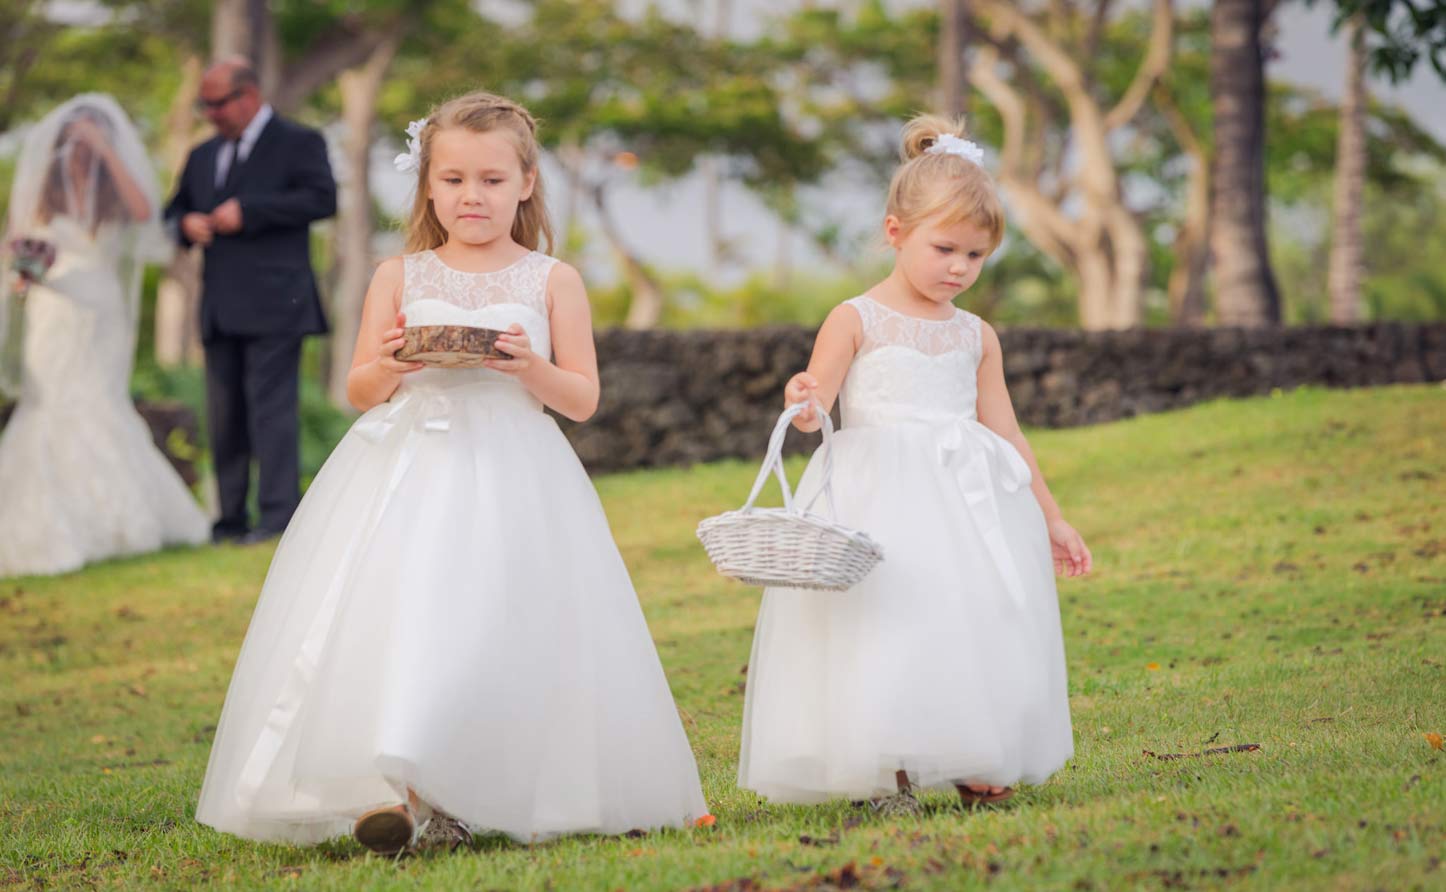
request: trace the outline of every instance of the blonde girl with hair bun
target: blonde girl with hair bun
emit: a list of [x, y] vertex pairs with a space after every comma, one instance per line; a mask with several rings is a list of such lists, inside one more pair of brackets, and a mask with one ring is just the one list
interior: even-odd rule
[[[981, 149], [967, 138], [962, 121], [927, 115], [912, 119], [903, 130], [900, 165], [889, 187], [882, 230], [897, 259], [887, 279], [833, 309], [820, 329], [807, 370], [792, 376], [785, 389], [785, 404], [841, 402], [842, 430], [833, 438], [833, 491], [839, 523], [866, 531], [884, 547], [884, 561], [845, 593], [767, 589], [755, 629], [740, 758], [740, 785], [779, 802], [814, 803], [837, 797], [870, 801], [889, 811], [918, 811], [917, 788], [950, 789], [971, 805], [1008, 799], [1020, 783], [1041, 783], [1066, 763], [1073, 751], [1055, 573], [1072, 578], [1090, 572], [1093, 558], [1080, 535], [1064, 520], [1015, 417], [1005, 384], [999, 338], [991, 326], [951, 302], [975, 282], [1004, 234], [1005, 216]], [[816, 455], [801, 481], [798, 498], [807, 504], [822, 483], [822, 458]], [[809, 409], [794, 422], [803, 431], [817, 430], [820, 419]]]

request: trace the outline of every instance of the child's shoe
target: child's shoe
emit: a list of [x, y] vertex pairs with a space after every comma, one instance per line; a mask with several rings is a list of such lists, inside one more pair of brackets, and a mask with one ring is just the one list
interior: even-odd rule
[[380, 855], [391, 856], [398, 855], [410, 845], [417, 828], [417, 821], [412, 808], [403, 804], [371, 810], [363, 815], [354, 824], [353, 834], [357, 841], [366, 848]]

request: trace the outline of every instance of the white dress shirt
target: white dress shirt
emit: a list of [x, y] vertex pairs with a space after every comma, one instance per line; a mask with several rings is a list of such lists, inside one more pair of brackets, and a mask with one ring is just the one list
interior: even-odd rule
[[233, 162], [233, 152], [239, 156], [239, 164], [246, 161], [260, 134], [273, 115], [273, 108], [268, 104], [263, 104], [241, 134], [238, 144], [230, 141], [223, 142], [218, 152], [216, 160], [215, 185], [218, 189], [225, 184], [230, 167]]

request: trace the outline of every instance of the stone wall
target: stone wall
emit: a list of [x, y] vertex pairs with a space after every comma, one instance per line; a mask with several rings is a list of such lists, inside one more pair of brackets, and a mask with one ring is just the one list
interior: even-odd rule
[[[1084, 425], [1183, 407], [1206, 399], [1264, 394], [1300, 386], [1353, 387], [1446, 380], [1446, 322], [1422, 325], [1384, 324], [1354, 327], [1299, 327], [1263, 330], [1223, 329], [1104, 332], [1011, 329], [1001, 332], [1007, 381], [1020, 419], [1028, 425], [1051, 427]], [[559, 419], [586, 467], [596, 471], [688, 464], [730, 457], [759, 459], [780, 408], [784, 382], [807, 364], [815, 332], [795, 326], [747, 330], [634, 332], [620, 329], [601, 330], [597, 336], [603, 398], [596, 416], [582, 426]], [[189, 484], [195, 481], [193, 445], [199, 441], [198, 418], [181, 403], [139, 404], [156, 441]], [[790, 431], [790, 451], [813, 449], [817, 438]], [[0, 405], [0, 429], [10, 410]]]
[[[1422, 325], [1384, 324], [1350, 327], [1295, 327], [1263, 330], [1225, 329], [1136, 330], [1121, 332], [1010, 329], [1002, 332], [1006, 376], [1019, 418], [1028, 425], [1051, 427], [1085, 425], [1182, 407], [1207, 399], [1261, 394], [1300, 386], [1353, 387], [1446, 380], [1446, 322]], [[600, 331], [597, 336], [603, 395], [597, 416], [584, 425], [561, 422], [585, 464], [593, 471], [694, 463], [729, 457], [758, 458], [779, 410], [784, 382], [807, 364], [814, 332], [799, 327], [719, 331]], [[811, 448], [816, 439], [791, 433], [790, 449]]]

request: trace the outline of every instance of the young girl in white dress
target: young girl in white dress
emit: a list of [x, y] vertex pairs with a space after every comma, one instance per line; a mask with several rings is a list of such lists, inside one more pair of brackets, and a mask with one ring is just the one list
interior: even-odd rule
[[[866, 531], [883, 546], [885, 560], [847, 592], [767, 590], [757, 622], [749, 671], [739, 775], [740, 785], [780, 802], [811, 803], [834, 797], [873, 800], [892, 809], [916, 810], [913, 788], [955, 789], [968, 804], [1009, 798], [1016, 783], [1044, 781], [1073, 755], [1062, 639], [1053, 570], [1075, 577], [1090, 571], [1092, 557], [1078, 533], [1063, 519], [1015, 418], [1003, 376], [1000, 342], [992, 327], [950, 302], [973, 284], [1003, 234], [1004, 214], [978, 147], [963, 139], [962, 123], [925, 115], [906, 125], [901, 164], [890, 187], [884, 233], [897, 254], [893, 272], [865, 294], [835, 307], [821, 327], [808, 368], [786, 384], [786, 403], [815, 400], [826, 409], [840, 396], [843, 428], [833, 439], [834, 489], [838, 522]], [[816, 456], [799, 485], [801, 500], [818, 489], [822, 469]], [[810, 409], [794, 422], [802, 430], [818, 430], [818, 417]]]
[[[397, 160], [419, 178], [406, 255], [381, 264], [367, 294], [347, 393], [363, 414], [325, 463], [279, 544], [226, 697], [197, 811], [199, 821], [248, 838], [307, 843], [351, 832], [373, 851], [396, 853], [417, 839], [424, 824], [455, 843], [475, 832], [499, 832], [529, 842], [569, 833], [614, 833], [691, 823], [707, 815], [693, 756], [630, 581], [589, 478], [544, 405], [578, 421], [593, 414], [600, 394], [587, 296], [577, 271], [537, 251], [541, 236], [551, 237], [542, 197], [534, 121], [523, 108], [503, 98], [479, 92], [447, 102], [412, 129], [411, 153]], [[404, 326], [448, 324], [506, 329], [498, 347], [512, 357], [478, 369], [439, 369], [397, 360]]]

